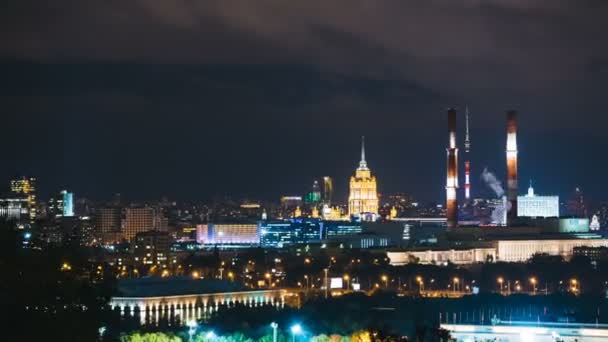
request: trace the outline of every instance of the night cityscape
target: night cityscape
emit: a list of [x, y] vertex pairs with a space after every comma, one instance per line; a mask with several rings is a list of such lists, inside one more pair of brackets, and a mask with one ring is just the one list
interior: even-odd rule
[[48, 2], [9, 0], [1, 12], [0, 77], [3, 155], [0, 170], [0, 301], [4, 307], [3, 341], [234, 342], [361, 342], [432, 341], [453, 342], [608, 341], [608, 185], [606, 181], [605, 93], [608, 88], [608, 2], [594, 0], [486, 1], [224, 1]]

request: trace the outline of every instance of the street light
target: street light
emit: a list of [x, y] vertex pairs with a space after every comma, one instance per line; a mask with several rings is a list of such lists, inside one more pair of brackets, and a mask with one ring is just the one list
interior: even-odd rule
[[577, 279], [574, 278], [570, 280], [571, 285], [571, 289], [576, 295], [579, 291], [580, 287], [579, 288], [579, 283]]
[[291, 327], [292, 337], [293, 342], [297, 341], [296, 340], [296, 335], [298, 335], [302, 333], [302, 329], [300, 325], [298, 324], [296, 324]]
[[531, 277], [530, 280], [531, 285], [532, 283], [533, 289], [533, 293], [536, 294], [536, 287], [537, 279], [535, 277]]
[[273, 342], [277, 342], [277, 335], [278, 323], [274, 322], [273, 321], [270, 325], [273, 330]]
[[383, 275], [382, 274], [381, 279], [385, 284], [385, 288], [388, 288], [388, 277], [387, 275]]
[[343, 277], [343, 278], [346, 283], [346, 289], [349, 290], [350, 276], [347, 274], [346, 273]]
[[454, 277], [453, 280], [454, 285], [453, 290], [454, 294], [456, 292], [456, 288], [459, 283], [459, 279], [458, 277]]
[[417, 276], [416, 279], [417, 284], [418, 282], [419, 287], [419, 291], [422, 292], [424, 289], [424, 282], [422, 277], [421, 276]]
[[503, 277], [498, 277], [497, 280], [498, 284], [499, 282], [500, 288], [500, 292], [502, 295], [503, 289], [503, 284], [504, 280]]

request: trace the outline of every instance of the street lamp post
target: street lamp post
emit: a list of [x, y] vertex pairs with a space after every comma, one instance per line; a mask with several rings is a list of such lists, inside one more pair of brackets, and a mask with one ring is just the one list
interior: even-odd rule
[[456, 288], [459, 283], [459, 281], [460, 281], [458, 277], [454, 277], [453, 280], [454, 285], [453, 286], [453, 291], [455, 295], [456, 292]]
[[328, 281], [328, 274], [329, 268], [325, 268], [324, 271], [325, 277], [324, 281], [325, 285], [325, 299], [329, 298], [328, 297], [328, 290], [329, 286]]
[[291, 327], [292, 337], [292, 342], [296, 342], [296, 335], [300, 334], [302, 332], [302, 328], [301, 327], [299, 324], [296, 324]]
[[278, 324], [276, 322], [272, 322], [271, 325], [272, 330], [273, 328], [273, 342], [277, 342], [277, 334]]
[[497, 280], [498, 284], [499, 282], [500, 291], [501, 295], [503, 292], [503, 285], [504, 281], [503, 277], [498, 277]]
[[350, 276], [347, 274], [346, 273], [343, 277], [343, 278], [346, 283], [346, 290], [348, 291], [350, 287]]
[[197, 326], [197, 322], [193, 320], [187, 322], [188, 331], [189, 339], [190, 342], [193, 340], [193, 336], [196, 332]]
[[535, 277], [531, 277], [530, 280], [531, 285], [532, 283], [533, 291], [534, 296], [536, 293], [537, 287], [536, 289], [537, 279]]
[[384, 283], [385, 284], [385, 288], [388, 288], [388, 277], [387, 275], [383, 275], [382, 274], [381, 279]]

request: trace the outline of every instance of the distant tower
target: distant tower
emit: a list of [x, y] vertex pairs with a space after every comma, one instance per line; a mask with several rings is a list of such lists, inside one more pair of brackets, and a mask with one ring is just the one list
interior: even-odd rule
[[377, 185], [375, 176], [372, 176], [371, 172], [367, 165], [365, 158], [365, 152], [364, 137], [362, 137], [361, 150], [361, 159], [358, 167], [355, 172], [355, 175], [351, 177], [350, 182], [349, 201], [348, 199], [349, 209], [349, 215], [353, 215], [358, 216], [364, 214], [369, 214], [378, 215], [378, 206]]
[[327, 176], [326, 176], [324, 177], [323, 178], [324, 187], [323, 198], [325, 204], [331, 205], [331, 203], [333, 195], [333, 181], [331, 177]]
[[469, 156], [470, 148], [469, 125], [469, 113], [467, 105], [465, 114], [466, 120], [465, 140], [464, 144], [466, 161], [465, 162], [465, 200], [468, 202], [470, 199], [470, 165]]
[[517, 143], [517, 123], [516, 118], [518, 114], [514, 111], [507, 111], [507, 142], [506, 147], [507, 169], [507, 198], [509, 205], [507, 215], [507, 225], [510, 225], [517, 217], [517, 206], [518, 184], [518, 161], [517, 154], [518, 156]]
[[457, 227], [458, 223], [458, 214], [457, 193], [456, 193], [458, 186], [458, 149], [456, 143], [456, 111], [453, 109], [448, 109], [448, 126], [449, 144], [447, 150], [447, 169], [446, 192], [446, 206], [447, 210], [446, 214], [447, 220], [447, 225], [448, 229]]

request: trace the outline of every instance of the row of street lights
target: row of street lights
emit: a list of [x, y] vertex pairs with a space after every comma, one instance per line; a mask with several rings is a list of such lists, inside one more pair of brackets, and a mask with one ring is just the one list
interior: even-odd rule
[[[198, 323], [193, 320], [186, 322], [186, 325], [188, 328], [189, 341], [192, 342], [193, 341], [193, 337], [196, 333], [198, 327]], [[299, 324], [295, 324], [290, 327], [290, 329], [292, 336], [292, 342], [296, 342], [296, 336], [301, 335], [303, 332], [302, 326]], [[279, 325], [275, 322], [271, 322], [270, 326], [273, 330], [273, 342], [278, 342], [278, 329]], [[211, 330], [204, 335], [209, 340], [213, 340], [216, 336], [214, 332]]]

